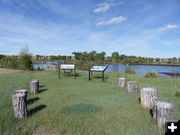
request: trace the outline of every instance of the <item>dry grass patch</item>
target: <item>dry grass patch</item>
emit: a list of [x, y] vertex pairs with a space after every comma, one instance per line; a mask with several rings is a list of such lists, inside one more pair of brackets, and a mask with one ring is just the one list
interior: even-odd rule
[[24, 70], [11, 69], [4, 68], [0, 68], [0, 74], [15, 73], [18, 72], [22, 72]]

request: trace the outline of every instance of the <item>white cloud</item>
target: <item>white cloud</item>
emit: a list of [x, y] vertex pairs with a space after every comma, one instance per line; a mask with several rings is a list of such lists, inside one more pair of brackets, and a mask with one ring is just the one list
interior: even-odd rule
[[103, 25], [116, 24], [120, 23], [126, 20], [127, 20], [127, 18], [122, 16], [118, 16], [120, 17], [115, 17], [108, 21], [101, 21], [96, 24], [99, 25]]
[[167, 25], [164, 27], [157, 29], [157, 32], [166, 31], [166, 30], [178, 28], [178, 26], [177, 25], [173, 25], [169, 24], [170, 25]]
[[111, 6], [119, 5], [120, 4], [124, 4], [121, 2], [117, 3], [111, 2], [113, 3], [101, 3], [97, 5], [95, 6], [97, 6], [93, 11], [93, 13], [100, 13], [105, 12], [111, 8]]
[[96, 5], [99, 6], [92, 11], [95, 13], [99, 13], [106, 12], [110, 7], [111, 6], [107, 3], [104, 3]]

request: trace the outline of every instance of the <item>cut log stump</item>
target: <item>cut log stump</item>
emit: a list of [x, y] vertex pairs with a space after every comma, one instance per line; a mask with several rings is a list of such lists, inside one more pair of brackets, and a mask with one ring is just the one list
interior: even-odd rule
[[18, 93], [14, 92], [14, 94], [12, 96], [13, 107], [14, 113], [16, 118], [26, 118], [27, 116], [27, 107], [26, 94], [21, 92]]
[[142, 88], [141, 91], [140, 95], [141, 101], [142, 106], [146, 108], [152, 109], [157, 100], [157, 90], [154, 88]]
[[139, 86], [138, 82], [136, 81], [129, 81], [128, 83], [127, 81], [128, 91], [128, 92], [135, 93], [133, 92], [138, 92]]
[[126, 78], [118, 78], [118, 87], [123, 88], [125, 87], [126, 82]]
[[172, 121], [173, 119], [174, 121], [174, 105], [170, 104], [172, 103], [162, 102], [158, 101], [158, 103], [157, 101], [153, 108], [153, 117], [157, 122], [158, 126], [161, 127], [165, 126], [165, 122], [168, 120]]
[[26, 100], [25, 98], [26, 101], [27, 99], [27, 96], [28, 90], [16, 90], [15, 93], [24, 93], [25, 95]]
[[32, 80], [30, 83], [30, 89], [31, 93], [36, 94], [39, 92], [39, 80]]

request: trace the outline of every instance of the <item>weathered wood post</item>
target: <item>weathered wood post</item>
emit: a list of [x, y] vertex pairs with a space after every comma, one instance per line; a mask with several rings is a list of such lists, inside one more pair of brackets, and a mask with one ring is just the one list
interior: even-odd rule
[[12, 96], [13, 107], [14, 113], [16, 118], [26, 118], [27, 116], [27, 105], [26, 94], [22, 92], [16, 92], [18, 93], [14, 92]]
[[147, 108], [152, 109], [157, 100], [157, 90], [154, 88], [142, 88], [140, 93], [141, 103], [143, 107]]
[[60, 62], [58, 62], [58, 76], [60, 80]]
[[91, 72], [89, 68], [89, 80], [91, 80], [91, 74], [92, 70]]
[[153, 117], [157, 122], [159, 127], [161, 127], [165, 126], [165, 122], [168, 120], [174, 120], [174, 105], [170, 104], [172, 103], [162, 102], [158, 101], [158, 103], [157, 101], [153, 108]]
[[125, 87], [126, 82], [126, 78], [122, 77], [123, 78], [118, 78], [118, 87], [123, 88]]
[[102, 83], [104, 80], [104, 71], [102, 71]]
[[129, 81], [128, 83], [127, 81], [128, 91], [129, 92], [137, 92], [139, 88], [139, 85], [137, 81]]
[[26, 90], [17, 90], [13, 93], [24, 93], [25, 95], [25, 100], [27, 100], [27, 95], [28, 91]]
[[39, 92], [39, 80], [32, 80], [30, 83], [30, 89], [31, 93], [36, 94]]

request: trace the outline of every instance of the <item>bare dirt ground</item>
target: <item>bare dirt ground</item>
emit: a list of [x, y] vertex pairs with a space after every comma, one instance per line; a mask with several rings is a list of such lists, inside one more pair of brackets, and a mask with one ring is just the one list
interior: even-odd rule
[[0, 74], [15, 73], [16, 72], [22, 72], [24, 70], [11, 69], [4, 68], [0, 68]]

